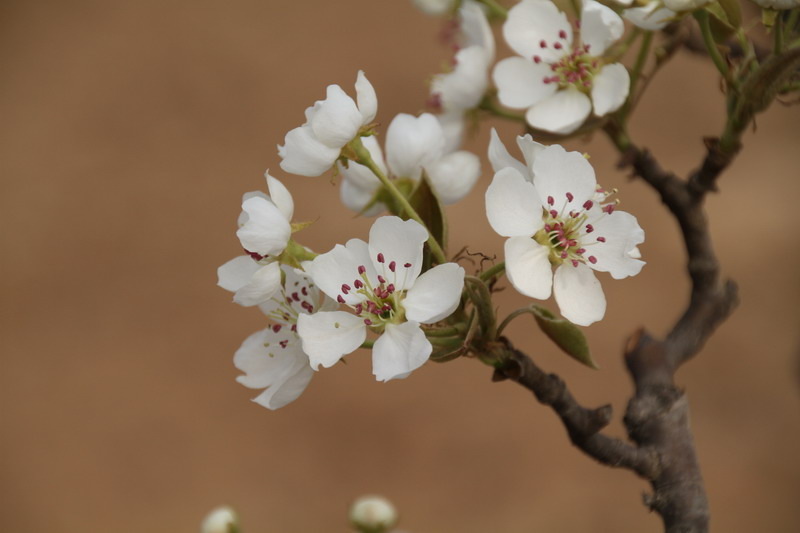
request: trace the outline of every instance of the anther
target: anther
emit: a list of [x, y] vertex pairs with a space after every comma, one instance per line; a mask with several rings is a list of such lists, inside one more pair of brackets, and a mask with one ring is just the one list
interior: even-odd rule
[[562, 46], [560, 42], [555, 42], [553, 46], [556, 50], [558, 50], [562, 49]]
[[341, 304], [345, 304], [345, 301], [342, 295], [338, 295], [337, 298], [337, 302]]
[[593, 206], [593, 202], [590, 200], [586, 200], [588, 201], [584, 202], [583, 207], [586, 210], [588, 210], [592, 208]]
[[391, 294], [395, 291], [395, 287], [394, 284], [389, 284], [386, 289], [389, 294]]
[[609, 204], [603, 207], [603, 211], [607, 213], [608, 214], [612, 214], [615, 208], [615, 205], [613, 204]]
[[590, 263], [595, 264], [597, 263], [597, 260], [595, 256], [589, 256], [588, 259]]
[[272, 327], [273, 332], [277, 333], [281, 330], [282, 326], [283, 325], [278, 324], [274, 324]]
[[360, 289], [363, 288], [364, 285], [362, 281], [357, 279], [353, 282], [356, 289]]
[[366, 318], [365, 320], [364, 318], [364, 324], [368, 326], [371, 325], [372, 325], [372, 321], [370, 319]]
[[358, 273], [362, 275], [364, 274], [366, 270], [365, 267], [366, 266], [360, 265], [358, 268]]
[[541, 57], [537, 55], [534, 55], [533, 58], [534, 63], [539, 64], [541, 61]]
[[597, 241], [603, 243], [605, 243], [607, 238], [600, 236], [598, 238], [597, 236]]
[[356, 315], [360, 315], [363, 311], [363, 305], [360, 303], [355, 306], [354, 311]]
[[346, 284], [342, 284], [341, 289], [342, 293], [344, 294], [348, 294], [348, 293], [351, 289], [351, 287], [350, 286]]
[[545, 40], [541, 40], [539, 44], [540, 46], [540, 48], [547, 48], [547, 44]]
[[557, 218], [558, 214], [559, 213], [555, 210], [550, 210], [549, 213], [553, 218]]
[[587, 224], [586, 227], [586, 233], [592, 233], [594, 230], [593, 226], [591, 224]]
[[383, 276], [379, 275], [377, 277], [380, 284], [382, 284], [386, 283], [385, 277], [384, 279]]
[[385, 261], [384, 256], [382, 253], [378, 253], [377, 256], [377, 261], [380, 263], [384, 263]]
[[569, 192], [567, 192], [566, 195], [568, 202], [572, 202], [574, 198], [573, 194]]
[[548, 196], [547, 199], [548, 206], [549, 205], [554, 205], [554, 198], [552, 196]]
[[573, 259], [572, 262], [573, 267], [576, 267], [577, 269], [579, 262], [577, 260]]
[[411, 268], [412, 264], [410, 263], [405, 263], [404, 266], [406, 268]]
[[558, 36], [559, 34], [559, 38], [565, 40], [567, 37], [567, 35], [565, 31], [564, 30], [560, 30]]
[[391, 272], [395, 272], [396, 267], [396, 263], [395, 261], [391, 261], [389, 264], [389, 268]]

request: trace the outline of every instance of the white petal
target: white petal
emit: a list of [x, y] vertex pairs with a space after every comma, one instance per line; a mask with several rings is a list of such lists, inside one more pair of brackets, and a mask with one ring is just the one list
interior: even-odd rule
[[318, 141], [329, 147], [337, 149], [342, 147], [355, 137], [362, 123], [363, 118], [353, 99], [349, 96], [337, 85], [328, 85], [326, 99], [317, 107], [312, 119], [310, 125]]
[[472, 46], [458, 51], [455, 56], [455, 69], [449, 73], [435, 75], [431, 83], [431, 94], [439, 94], [442, 107], [445, 113], [468, 110], [474, 108], [479, 104], [485, 94], [488, 83], [488, 75], [489, 61], [485, 50], [477, 46]]
[[[529, 60], [535, 55], [539, 55], [547, 63], [555, 61], [563, 55], [565, 50], [571, 49], [572, 37], [572, 29], [565, 14], [559, 10], [552, 2], [539, 0], [523, 0], [509, 10], [507, 19], [503, 26], [503, 34], [510, 47], [520, 55]], [[557, 50], [553, 46], [556, 42], [561, 42], [562, 50]], [[558, 34], [563, 31], [567, 39], [562, 39]], [[546, 47], [540, 47], [541, 41], [545, 41]]]
[[398, 325], [388, 324], [383, 334], [374, 344], [372, 357], [373, 367], [373, 373], [378, 381], [386, 381], [406, 377], [409, 373], [423, 365], [428, 359], [432, 351], [432, 346], [425, 336], [418, 323], [410, 321]]
[[314, 374], [314, 370], [309, 366], [307, 356], [303, 353], [301, 348], [297, 346], [296, 351], [304, 357], [305, 363], [297, 368], [295, 372], [287, 376], [285, 380], [280, 386], [274, 385], [252, 400], [269, 409], [274, 410], [284, 406], [298, 398], [307, 387]]
[[506, 267], [506, 273], [510, 282], [521, 294], [538, 299], [545, 299], [550, 296], [553, 279], [552, 268], [548, 258], [549, 254], [548, 248], [539, 244], [530, 237], [512, 237], [507, 240], [504, 247]]
[[313, 314], [303, 314], [298, 317], [297, 328], [302, 344], [303, 351], [308, 355], [311, 367], [316, 371], [320, 365], [326, 368], [331, 367], [344, 356], [356, 350], [366, 340], [366, 327], [362, 319], [349, 313], [341, 311], [321, 312]]
[[331, 250], [316, 257], [304, 268], [320, 289], [331, 298], [336, 300], [340, 295], [348, 305], [354, 305], [364, 300], [364, 296], [350, 291], [345, 295], [342, 290], [343, 283], [354, 289], [354, 280], [360, 279], [359, 266], [364, 266], [370, 279], [375, 279], [375, 275], [369, 255], [366, 243], [357, 239], [352, 239], [344, 246], [338, 244]]
[[519, 57], [511, 57], [498, 62], [493, 72], [493, 79], [498, 91], [498, 99], [505, 106], [517, 109], [525, 109], [548, 98], [556, 92], [558, 88], [557, 84], [551, 83], [544, 83], [544, 79], [552, 75], [549, 65], [544, 63], [536, 64], [530, 60]]
[[397, 177], [404, 177], [416, 180], [420, 177], [423, 167], [439, 159], [443, 153], [445, 138], [439, 121], [431, 114], [425, 113], [418, 117], [402, 113], [396, 116], [389, 125], [386, 136], [386, 148], [388, 165], [393, 174]]
[[495, 49], [495, 45], [494, 38], [491, 27], [483, 10], [476, 2], [464, 2], [459, 10], [460, 25], [463, 38], [461, 45], [463, 49], [472, 46], [481, 46], [485, 51], [489, 62], [494, 61]]
[[366, 77], [363, 71], [359, 70], [355, 85], [357, 100], [357, 104], [359, 111], [362, 116], [362, 125], [370, 124], [374, 120], [377, 113], [377, 109], [378, 105], [376, 93], [373, 86]]
[[670, 9], [663, 7], [659, 8], [659, 2], [653, 1], [643, 6], [626, 9], [622, 15], [637, 27], [650, 31], [657, 31], [662, 29], [676, 17], [676, 13]]
[[282, 160], [280, 166], [283, 170], [289, 173], [306, 176], [319, 176], [330, 168], [339, 156], [340, 148], [331, 148], [318, 141], [309, 125], [305, 125], [294, 129], [287, 133], [283, 146], [278, 145], [278, 153]]
[[[571, 210], [579, 211], [585, 202], [593, 197], [596, 187], [596, 179], [594, 169], [584, 156], [578, 152], [568, 152], [559, 145], [552, 145], [544, 149], [538, 156], [533, 166], [534, 174], [533, 184], [539, 196], [541, 203], [549, 210], [554, 210], [567, 216]], [[553, 204], [549, 205], [549, 198], [553, 199]], [[568, 200], [571, 194], [572, 200]]]
[[518, 236], [530, 237], [543, 227], [542, 208], [533, 185], [528, 181], [514, 168], [508, 167], [496, 173], [485, 195], [487, 217], [492, 228], [500, 235], [509, 237]]
[[[363, 187], [355, 182], [345, 178], [342, 182], [340, 188], [340, 199], [347, 208], [357, 213], [361, 214], [364, 209], [373, 199], [381, 183], [378, 183], [372, 188]], [[386, 207], [381, 203], [377, 203], [362, 214], [365, 216], [373, 216], [382, 211]], [[356, 165], [351, 161], [350, 166]]]
[[433, 164], [426, 167], [426, 172], [434, 189], [443, 203], [448, 204], [456, 203], [465, 197], [471, 190], [480, 176], [480, 158], [474, 154], [464, 151], [459, 151], [445, 155]]
[[[369, 250], [370, 258], [378, 273], [395, 285], [397, 291], [410, 289], [421, 272], [422, 262], [423, 245], [428, 238], [428, 231], [420, 224], [412, 220], [404, 221], [398, 217], [392, 216], [385, 216], [377, 219], [369, 231]], [[390, 272], [390, 264], [395, 262], [395, 273]], [[383, 255], [383, 263], [379, 262], [378, 255]]]
[[624, 21], [612, 9], [593, 0], [584, 0], [581, 18], [581, 38], [584, 44], [590, 45], [589, 52], [595, 56], [602, 56], [608, 46], [620, 38], [624, 30]]
[[495, 173], [506, 167], [511, 167], [517, 170], [521, 175], [527, 179], [531, 179], [532, 177], [530, 170], [525, 164], [512, 157], [500, 139], [495, 128], [492, 128], [488, 152], [488, 157]]
[[464, 269], [455, 263], [446, 263], [435, 267], [427, 271], [418, 278], [413, 286], [408, 292], [402, 304], [406, 312], [406, 317], [410, 320], [427, 324], [435, 323], [445, 318], [454, 312], [459, 303], [464, 284]]
[[[581, 244], [587, 249], [586, 256], [593, 256], [597, 259], [597, 263], [588, 265], [595, 270], [603, 272], [609, 272], [614, 279], [621, 279], [638, 274], [641, 270], [645, 263], [638, 259], [640, 255], [637, 245], [644, 242], [644, 232], [633, 215], [620, 211], [615, 211], [609, 215], [604, 214], [592, 222], [595, 230], [590, 234], [581, 235]], [[596, 241], [596, 237], [602, 237], [605, 242]]]
[[287, 188], [277, 179], [270, 175], [268, 169], [265, 173], [270, 197], [272, 201], [285, 217], [287, 221], [291, 222], [293, 216], [294, 206], [293, 199]]
[[237, 235], [243, 247], [250, 252], [255, 252], [263, 256], [280, 254], [285, 248], [291, 235], [291, 228], [289, 223], [282, 213], [272, 202], [260, 197], [253, 197], [248, 199], [242, 204], [242, 208], [247, 214], [248, 218], [246, 223], [237, 230]]
[[[268, 195], [262, 191], [251, 191], [243, 194], [242, 199], [242, 203], [243, 203], [250, 198], [255, 197], [260, 197], [266, 200], [271, 201]], [[247, 221], [249, 217], [245, 211], [241, 211], [239, 216], [237, 220], [237, 228], [243, 226]]]
[[313, 373], [308, 363], [308, 358], [302, 351], [298, 338], [286, 329], [278, 333], [267, 328], [248, 337], [234, 355], [234, 365], [246, 374], [238, 377], [237, 381], [250, 388], [268, 388], [261, 394], [254, 401], [270, 409], [276, 409], [289, 403], [298, 397], [307, 386]]
[[601, 285], [590, 268], [580, 262], [576, 268], [569, 263], [563, 263], [555, 272], [553, 291], [562, 316], [578, 325], [587, 326], [603, 318], [606, 308], [606, 301]]
[[249, 256], [244, 255], [235, 257], [219, 267], [217, 271], [218, 277], [218, 285], [227, 291], [235, 292], [248, 283], [253, 275], [261, 266]]
[[463, 111], [455, 112], [436, 115], [442, 129], [445, 140], [443, 151], [444, 155], [458, 150], [462, 143], [465, 127], [465, 121]]
[[523, 154], [526, 166], [532, 180], [532, 172], [533, 164], [537, 155], [546, 147], [546, 146], [532, 140], [530, 133], [523, 136], [517, 136], [517, 145]]
[[244, 306], [251, 306], [258, 305], [272, 298], [281, 289], [281, 280], [280, 269], [278, 263], [273, 262], [259, 268], [253, 275], [248, 282], [237, 290], [233, 299], [237, 304]]
[[629, 74], [626, 68], [620, 63], [616, 63], [604, 66], [594, 79], [591, 94], [595, 115], [602, 116], [610, 112], [616, 111], [625, 101], [628, 95], [630, 82]]
[[592, 107], [589, 97], [581, 92], [574, 89], [567, 89], [558, 92], [530, 108], [526, 114], [527, 123], [535, 128], [559, 134], [569, 134], [581, 126], [591, 111]]

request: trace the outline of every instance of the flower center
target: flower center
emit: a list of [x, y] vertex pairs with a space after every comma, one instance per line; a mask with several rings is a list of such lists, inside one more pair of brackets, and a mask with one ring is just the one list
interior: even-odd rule
[[[563, 29], [559, 34], [559, 39], [549, 43], [543, 39], [539, 43], [540, 48], [544, 49], [551, 48], [555, 50], [563, 50], [564, 54], [557, 61], [549, 63], [552, 74], [543, 78], [544, 84], [557, 84], [559, 89], [566, 89], [572, 87], [588, 94], [593, 85], [593, 78], [600, 69], [600, 60], [596, 57], [589, 54], [590, 45], [573, 43], [571, 52], [567, 53], [570, 46], [566, 33]], [[533, 61], [538, 64], [544, 60], [538, 55], [533, 55]]]
[[595, 228], [591, 222], [596, 223], [598, 219], [613, 212], [616, 203], [603, 203], [612, 193], [608, 193], [598, 188], [593, 198], [579, 205], [572, 193], [566, 191], [566, 201], [560, 211], [555, 209], [556, 199], [551, 196], [547, 198], [547, 206], [543, 208], [544, 228], [538, 232], [533, 237], [536, 242], [550, 249], [549, 259], [552, 264], [557, 266], [568, 260], [575, 268], [581, 263], [589, 263], [593, 265], [597, 263], [597, 258], [586, 250], [595, 244], [607, 242], [605, 236], [594, 236]]
[[405, 312], [401, 304], [406, 291], [396, 289], [400, 286], [405, 286], [409, 269], [413, 266], [410, 262], [399, 266], [395, 261], [386, 262], [383, 253], [378, 253], [376, 257], [377, 262], [380, 266], [380, 272], [377, 276], [378, 285], [374, 286], [366, 273], [366, 268], [363, 264], [358, 267], [358, 277], [350, 284], [342, 284], [341, 293], [337, 296], [337, 300], [341, 305], [346, 303], [345, 296], [351, 293], [360, 295], [363, 299], [354, 305], [350, 304], [355, 314], [362, 319], [366, 325], [380, 330], [384, 326], [389, 323], [398, 323], [403, 320]]

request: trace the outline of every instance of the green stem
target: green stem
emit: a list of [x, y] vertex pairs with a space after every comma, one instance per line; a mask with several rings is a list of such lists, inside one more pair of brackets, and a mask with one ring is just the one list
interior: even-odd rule
[[450, 337], [460, 335], [464, 332], [464, 328], [458, 327], [451, 327], [447, 328], [425, 329], [424, 330], [426, 337]]
[[489, 14], [503, 19], [507, 18], [508, 10], [503, 6], [494, 0], [477, 0], [486, 6], [489, 10]]
[[570, 0], [570, 4], [573, 10], [576, 17], [576, 18], [580, 19], [582, 12], [580, 2], [577, 0]]
[[372, 340], [366, 340], [361, 344], [360, 348], [364, 348], [369, 349], [373, 348], [374, 342], [376, 341]]
[[773, 51], [775, 54], [779, 54], [783, 51], [784, 47], [784, 24], [783, 17], [779, 16], [773, 29], [774, 36], [773, 47]]
[[798, 18], [800, 18], [800, 9], [793, 9], [790, 13], [787, 21], [786, 22], [786, 26], [787, 30], [790, 34], [794, 31], [798, 21]]
[[524, 114], [520, 114], [508, 111], [498, 106], [495, 100], [489, 96], [486, 96], [481, 102], [478, 107], [483, 110], [487, 111], [498, 117], [519, 122], [525, 124], [525, 118]]
[[[349, 143], [357, 158], [356, 162], [360, 163], [370, 169], [392, 196], [401, 206], [406, 212], [410, 218], [427, 228], [426, 224], [411, 205], [408, 200], [397, 188], [394, 184], [381, 170], [376, 164], [370, 154], [361, 141], [360, 136]], [[447, 263], [447, 259], [442, 248], [429, 230], [429, 236], [427, 242], [432, 254], [438, 263], [442, 264]]]
[[634, 102], [638, 100], [638, 96], [636, 93], [636, 87], [644, 67], [647, 61], [653, 37], [653, 31], [646, 31], [644, 35], [642, 42], [640, 46], [634, 66], [630, 76], [630, 87], [628, 97], [626, 102], [619, 114], [619, 119], [621, 123], [626, 124], [628, 116], [634, 105]]
[[500, 324], [497, 329], [497, 333], [498, 337], [502, 334], [503, 330], [516, 318], [522, 315], [527, 314], [533, 314], [532, 310], [528, 307], [518, 309], [508, 315]]
[[479, 274], [480, 279], [484, 281], [488, 281], [497, 276], [502, 274], [505, 270], [505, 262], [500, 262]]
[[701, 9], [694, 12], [694, 16], [698, 22], [700, 27], [704, 43], [709, 55], [719, 72], [722, 74], [726, 81], [729, 81], [729, 72], [727, 64], [725, 60], [720, 53], [718, 48], [715, 42], [711, 31], [709, 15], [706, 11]]

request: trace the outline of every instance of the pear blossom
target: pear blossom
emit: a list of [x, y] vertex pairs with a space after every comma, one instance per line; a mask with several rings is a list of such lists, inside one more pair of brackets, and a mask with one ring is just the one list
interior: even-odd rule
[[428, 231], [415, 221], [386, 216], [377, 219], [370, 230], [369, 243], [359, 239], [351, 239], [344, 246], [339, 245], [304, 265], [306, 271], [321, 290], [340, 304], [348, 307], [353, 311], [321, 311], [316, 314], [299, 314], [297, 326], [303, 350], [308, 355], [312, 368], [329, 367], [363, 344], [368, 330], [380, 335], [374, 343], [372, 359], [373, 373], [379, 381], [404, 378], [427, 361], [433, 348], [419, 325], [435, 323], [449, 316], [458, 306], [464, 282], [464, 269], [455, 263], [442, 264], [422, 273], [423, 244], [428, 238]]
[[279, 292], [259, 306], [272, 321], [272, 325], [249, 336], [234, 355], [234, 365], [245, 374], [238, 376], [237, 381], [249, 388], [266, 389], [252, 401], [272, 410], [277, 409], [295, 400], [307, 387], [314, 373], [297, 334], [297, 322], [299, 316], [331, 308], [332, 301], [324, 297], [308, 276], [300, 271], [284, 265], [282, 269], [285, 280]]
[[535, 154], [526, 151], [527, 176], [513, 163], [498, 169], [486, 194], [487, 219], [497, 233], [508, 238], [504, 247], [507, 276], [514, 288], [524, 295], [538, 299], [548, 299], [552, 292], [563, 316], [575, 324], [587, 326], [601, 319], [605, 315], [606, 301], [601, 286], [593, 272], [608, 272], [615, 280], [638, 274], [643, 265], [638, 247], [644, 240], [644, 233], [634, 216], [615, 209], [616, 204], [607, 200], [612, 194], [598, 187], [594, 171], [588, 161], [579, 153], [565, 151], [560, 145], [544, 147]]
[[307, 176], [319, 176], [333, 166], [334, 162], [339, 158], [342, 148], [355, 138], [363, 128], [373, 122], [377, 112], [377, 98], [373, 87], [362, 71], [359, 71], [355, 85], [356, 93], [356, 102], [338, 86], [334, 84], [327, 87], [326, 99], [317, 102], [305, 111], [306, 122], [301, 126], [293, 129], [286, 134], [284, 145], [278, 145], [278, 153], [282, 160], [280, 165], [283, 170], [290, 173]]
[[593, 0], [584, 0], [580, 22], [580, 40], [576, 39], [565, 14], [550, 0], [523, 0], [510, 9], [502, 32], [510, 47], [522, 57], [505, 58], [496, 65], [493, 76], [500, 102], [507, 107], [526, 110], [525, 119], [532, 127], [559, 134], [568, 134], [578, 129], [592, 112], [599, 117], [618, 109], [628, 97], [630, 79], [626, 68], [620, 63], [604, 64], [603, 54], [613, 42], [620, 38], [624, 29], [624, 22], [613, 10]]
[[[470, 192], [480, 176], [480, 161], [476, 155], [466, 151], [445, 152], [446, 139], [440, 123], [432, 114], [424, 113], [418, 117], [401, 113], [394, 118], [388, 128], [386, 138], [386, 159], [375, 136], [361, 138], [362, 142], [381, 172], [397, 179], [406, 179], [416, 183], [421, 179], [423, 172], [443, 203], [450, 204], [459, 201]], [[352, 210], [370, 216], [380, 212], [386, 207], [379, 203], [372, 203], [383, 184], [366, 166], [350, 161], [347, 167], [338, 162], [339, 170], [343, 178], [340, 196], [343, 203]]]
[[218, 267], [218, 286], [234, 293], [234, 302], [244, 306], [252, 306], [257, 305], [271, 298], [280, 289], [281, 273], [277, 259], [287, 246], [291, 235], [291, 221], [294, 209], [294, 203], [291, 195], [284, 185], [266, 171], [265, 176], [270, 195], [258, 191], [250, 192], [243, 195], [242, 212], [238, 221], [239, 228], [237, 234], [246, 255], [239, 256]]
[[489, 82], [489, 69], [495, 58], [495, 43], [492, 31], [483, 9], [475, 2], [465, 0], [458, 11], [458, 30], [454, 45], [457, 50], [453, 59], [453, 69], [449, 72], [435, 75], [432, 79], [429, 106], [439, 114], [439, 118], [447, 140], [447, 153], [454, 151], [460, 146], [463, 135], [466, 112], [477, 107], [485, 95]]
[[227, 506], [222, 506], [213, 510], [206, 516], [201, 525], [201, 533], [230, 533], [230, 531], [237, 531], [239, 520], [236, 512], [231, 508]]
[[394, 526], [398, 520], [398, 514], [393, 504], [387, 499], [381, 496], [373, 495], [359, 497], [352, 505], [349, 512], [349, 517], [352, 524], [361, 531], [385, 531]]

